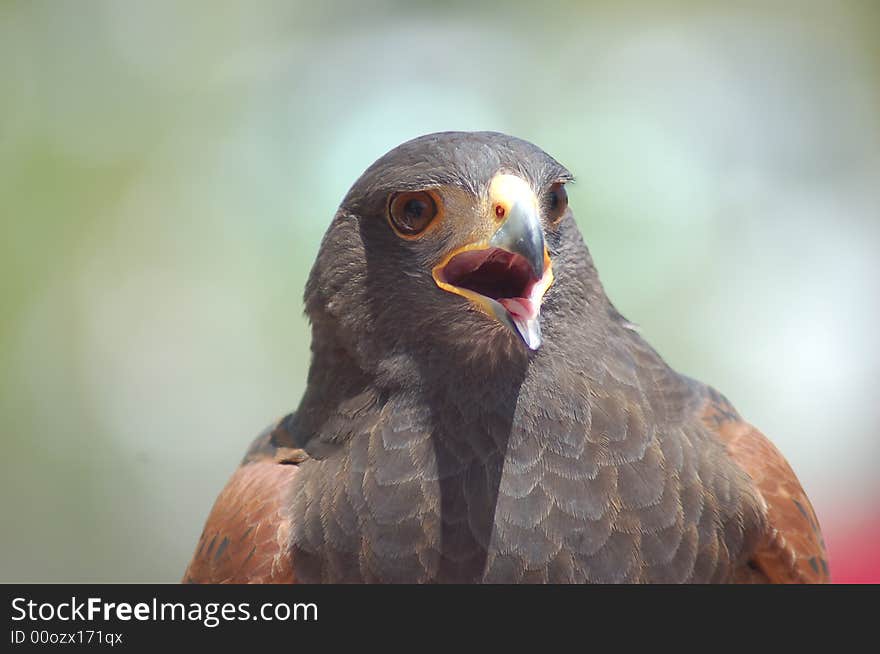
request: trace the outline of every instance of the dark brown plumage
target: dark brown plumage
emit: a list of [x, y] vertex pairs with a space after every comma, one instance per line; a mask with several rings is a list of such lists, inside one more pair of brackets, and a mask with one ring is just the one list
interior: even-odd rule
[[563, 185], [572, 178], [560, 164], [530, 143], [496, 133], [442, 133], [407, 142], [378, 160], [349, 191], [327, 232], [307, 286], [306, 307], [313, 324], [313, 358], [307, 390], [298, 410], [259, 436], [213, 508], [184, 580], [192, 582], [827, 582], [824, 547], [813, 509], [783, 456], [715, 390], [672, 371], [609, 302], [565, 200]]

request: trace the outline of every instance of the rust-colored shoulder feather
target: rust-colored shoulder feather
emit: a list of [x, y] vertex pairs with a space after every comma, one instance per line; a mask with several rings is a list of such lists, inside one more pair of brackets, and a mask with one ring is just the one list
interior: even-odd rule
[[187, 583], [291, 583], [295, 582], [289, 541], [291, 529], [289, 513], [290, 498], [300, 462], [306, 457], [304, 451], [275, 446], [274, 436], [281, 427], [276, 425], [263, 433], [253, 443], [243, 461], [221, 492], [214, 504], [183, 580]]
[[741, 418], [727, 400], [711, 388], [702, 412], [702, 420], [724, 443], [730, 457], [750, 476], [766, 505], [767, 530], [747, 566], [738, 574], [738, 581], [745, 583], [827, 583], [830, 579], [824, 542], [814, 510], [794, 472], [779, 450], [759, 431]]

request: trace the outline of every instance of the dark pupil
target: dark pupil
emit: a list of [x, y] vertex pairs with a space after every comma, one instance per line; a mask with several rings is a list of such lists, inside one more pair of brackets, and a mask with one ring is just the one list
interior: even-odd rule
[[417, 199], [411, 199], [404, 205], [404, 212], [405, 220], [412, 225], [417, 225], [420, 220], [426, 212], [428, 208], [426, 203], [424, 201]]
[[551, 191], [549, 198], [550, 208], [553, 212], [558, 208], [559, 202], [559, 195], [557, 191]]

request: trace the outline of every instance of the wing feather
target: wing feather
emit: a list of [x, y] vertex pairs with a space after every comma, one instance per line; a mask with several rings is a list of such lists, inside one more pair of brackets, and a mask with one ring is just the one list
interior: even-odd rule
[[302, 451], [274, 446], [273, 436], [279, 426], [260, 435], [251, 446], [242, 464], [231, 477], [214, 504], [183, 580], [188, 583], [293, 583], [295, 579], [290, 544], [291, 522], [289, 506], [300, 463], [306, 457]]
[[725, 443], [728, 454], [751, 478], [765, 503], [768, 527], [747, 566], [739, 573], [739, 581], [747, 583], [759, 581], [774, 583], [827, 583], [830, 579], [825, 546], [815, 512], [794, 472], [780, 451], [759, 431], [741, 418], [726, 399], [712, 389], [702, 413], [703, 422]]

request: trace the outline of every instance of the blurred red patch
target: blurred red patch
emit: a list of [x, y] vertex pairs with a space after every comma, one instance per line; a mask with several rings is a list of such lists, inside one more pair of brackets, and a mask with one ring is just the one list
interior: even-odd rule
[[845, 523], [829, 525], [830, 529], [825, 529], [832, 583], [880, 583], [880, 515], [873, 515], [857, 521], [850, 519]]

